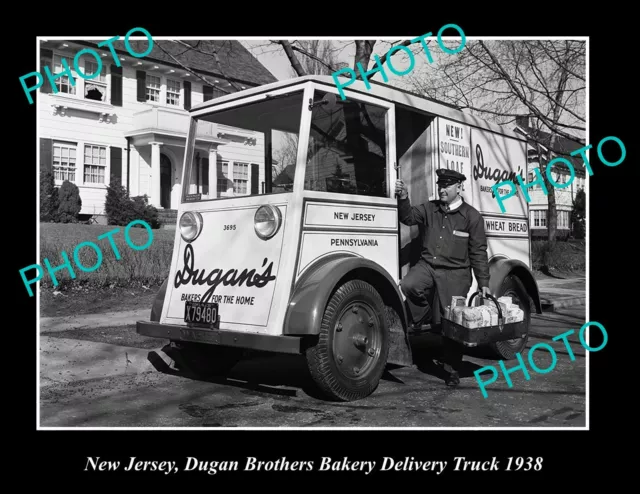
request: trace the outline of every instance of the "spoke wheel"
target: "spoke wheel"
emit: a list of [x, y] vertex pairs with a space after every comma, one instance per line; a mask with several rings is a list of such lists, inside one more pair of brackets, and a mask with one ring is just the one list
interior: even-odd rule
[[317, 344], [305, 352], [311, 376], [324, 394], [330, 399], [341, 401], [350, 401], [364, 398], [376, 390], [385, 367], [388, 354], [389, 340], [383, 302], [378, 292], [368, 283], [358, 280], [351, 280], [339, 287], [330, 299], [326, 307]]

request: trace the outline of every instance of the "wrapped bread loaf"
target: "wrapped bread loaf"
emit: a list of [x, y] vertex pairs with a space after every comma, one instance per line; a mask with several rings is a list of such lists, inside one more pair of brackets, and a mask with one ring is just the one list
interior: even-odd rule
[[501, 297], [497, 298], [498, 302], [505, 303], [507, 306], [513, 303], [512, 301], [512, 297], [503, 296]]
[[[488, 306], [483, 305], [478, 307], [477, 306], [477, 310], [480, 314], [482, 319], [481, 322], [481, 327], [487, 327], [492, 325], [491, 320], [491, 311]], [[497, 314], [497, 309], [496, 311], [496, 316]]]
[[462, 311], [462, 326], [472, 329], [482, 327], [482, 315], [478, 307], [465, 307]]
[[[498, 305], [499, 305], [502, 312], [503, 317], [506, 317], [508, 313], [508, 306], [505, 302], [501, 302], [499, 298], [498, 301]], [[491, 307], [496, 308], [496, 305], [494, 301], [489, 299], [485, 299], [484, 301], [484, 305]]]
[[498, 311], [494, 304], [494, 306], [485, 305], [487, 306], [483, 306], [485, 309], [489, 311], [490, 315], [490, 325], [493, 326], [497, 326], [498, 324]]
[[451, 307], [461, 306], [465, 306], [466, 304], [466, 297], [460, 296], [453, 296], [451, 302]]
[[519, 308], [514, 308], [516, 309], [510, 309], [508, 314], [504, 321], [507, 323], [512, 323], [519, 322], [523, 321], [524, 317], [524, 312], [523, 310]]
[[462, 324], [463, 318], [462, 314], [465, 307], [461, 306], [456, 306], [451, 308], [450, 319], [451, 320], [457, 324]]

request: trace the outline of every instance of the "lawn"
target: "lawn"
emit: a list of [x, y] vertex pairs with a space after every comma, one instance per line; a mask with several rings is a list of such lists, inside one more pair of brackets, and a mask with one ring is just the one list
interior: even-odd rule
[[[71, 286], [86, 285], [94, 287], [118, 286], [125, 287], [160, 284], [168, 275], [173, 247], [175, 230], [153, 230], [152, 244], [144, 250], [135, 250], [126, 243], [124, 235], [124, 227], [76, 224], [41, 223], [40, 228], [41, 254], [40, 263], [45, 269], [45, 275], [40, 282], [41, 288], [54, 288], [53, 281], [44, 264], [45, 257], [53, 267], [60, 266], [64, 261], [61, 252], [65, 251], [72, 264], [76, 277], [72, 279], [68, 270], [64, 269], [54, 273], [58, 281], [56, 289], [62, 291]], [[93, 242], [99, 246], [103, 256], [101, 264], [95, 271], [85, 272], [79, 269], [73, 259], [73, 252], [76, 246], [83, 242]], [[80, 263], [89, 268], [97, 264], [98, 256], [91, 247], [83, 247], [79, 252]], [[149, 241], [149, 232], [143, 228], [132, 228], [129, 232], [132, 244], [141, 246]], [[108, 238], [98, 240], [97, 237], [116, 228], [121, 229], [112, 236], [121, 257], [118, 260]]]
[[[45, 274], [40, 282], [41, 294], [41, 316], [45, 317], [150, 307], [157, 290], [168, 275], [176, 230], [153, 230], [152, 244], [144, 250], [136, 251], [125, 242], [124, 227], [77, 224], [40, 223], [40, 263]], [[84, 272], [79, 269], [73, 259], [73, 253], [76, 246], [83, 242], [93, 242], [101, 248], [102, 262], [94, 272]], [[53, 268], [64, 263], [63, 250], [67, 255], [76, 276], [73, 280], [67, 268], [54, 272], [58, 283], [56, 287], [46, 268], [45, 258]], [[91, 247], [83, 247], [78, 254], [82, 265], [89, 268], [97, 264], [98, 256]], [[128, 232], [132, 243], [141, 246], [148, 242], [148, 231], [143, 228], [133, 228]], [[112, 236], [121, 258], [117, 259], [108, 238], [97, 240], [99, 236], [116, 228], [121, 229]], [[27, 279], [36, 275], [34, 270], [25, 272]]]

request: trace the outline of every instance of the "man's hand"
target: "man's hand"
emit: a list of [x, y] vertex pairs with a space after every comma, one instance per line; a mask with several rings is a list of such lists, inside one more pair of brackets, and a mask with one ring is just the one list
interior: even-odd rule
[[398, 180], [396, 181], [395, 190], [395, 194], [401, 199], [405, 199], [408, 197], [408, 193], [407, 188], [403, 181], [402, 180]]
[[490, 290], [488, 286], [484, 286], [481, 288], [482, 294], [482, 295], [484, 298], [488, 298], [488, 295], [492, 295], [491, 294]]

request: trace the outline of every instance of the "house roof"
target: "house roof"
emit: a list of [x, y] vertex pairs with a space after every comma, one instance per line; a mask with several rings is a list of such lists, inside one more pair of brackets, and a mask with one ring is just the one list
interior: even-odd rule
[[[551, 142], [552, 134], [526, 125], [517, 125], [516, 127], [532, 138], [529, 142], [534, 147], [538, 141], [548, 152], [549, 148], [555, 156], [567, 159], [573, 166], [577, 175], [583, 176], [585, 173], [585, 168], [583, 160], [580, 155], [571, 156], [570, 153], [585, 147], [584, 145], [561, 136], [556, 136], [555, 143], [551, 149]], [[568, 168], [563, 162], [553, 164], [555, 169], [568, 172]]]
[[[162, 49], [169, 53], [184, 65], [197, 72], [243, 83], [253, 86], [267, 84], [277, 81], [276, 77], [270, 72], [237, 40], [182, 40], [182, 42], [195, 48], [190, 50], [182, 44], [167, 40], [154, 39], [152, 50], [150, 54], [140, 58], [140, 60], [154, 60], [175, 67], [182, 67]], [[147, 40], [129, 40], [129, 44], [133, 52], [140, 53], [147, 51], [149, 45]], [[124, 38], [113, 42], [116, 52], [126, 56], [131, 56], [125, 47]], [[95, 47], [101, 41], [77, 41], [73, 41], [88, 46]], [[217, 52], [220, 68], [216, 60], [215, 52]], [[109, 47], [101, 47], [103, 51]]]
[[284, 169], [278, 176], [274, 181], [274, 185], [282, 185], [291, 184], [294, 182], [295, 168], [295, 164], [289, 165], [284, 168]]

